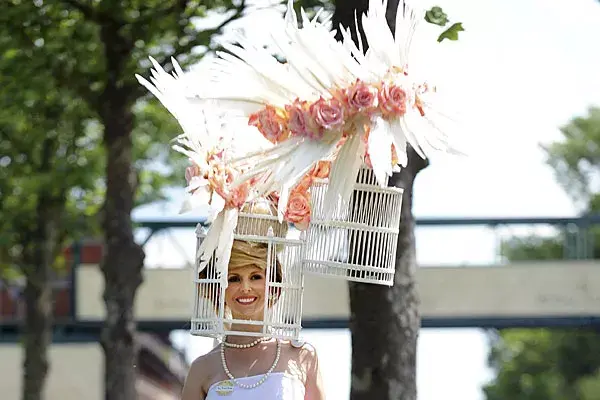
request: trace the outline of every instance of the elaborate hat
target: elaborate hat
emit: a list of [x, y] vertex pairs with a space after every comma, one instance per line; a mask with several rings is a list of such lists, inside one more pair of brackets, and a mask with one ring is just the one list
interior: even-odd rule
[[[424, 158], [436, 151], [453, 151], [444, 132], [437, 127], [441, 112], [435, 108], [436, 90], [426, 82], [418, 81], [409, 70], [409, 54], [414, 32], [424, 14], [401, 2], [397, 11], [395, 32], [390, 31], [386, 18], [387, 0], [370, 0], [368, 12], [361, 17], [364, 37], [357, 31], [359, 48], [352, 41], [349, 29], [339, 27], [344, 39], [340, 42], [335, 39], [329, 19], [319, 23], [319, 13], [311, 21], [302, 10], [301, 27], [291, 1], [289, 0], [283, 28], [271, 33], [277, 54], [244, 36], [236, 36], [236, 44], [224, 43], [225, 52], [219, 52], [204, 71], [210, 79], [195, 79], [190, 94], [198, 105], [215, 104], [226, 120], [242, 117], [274, 145], [238, 157], [230, 164], [244, 171], [234, 180], [234, 185], [252, 180], [258, 195], [275, 191], [280, 192], [279, 215], [284, 216], [290, 192], [320, 160], [332, 160], [326, 206], [334, 203], [338, 196], [347, 205], [359, 170], [366, 160], [371, 164], [378, 184], [383, 187], [395, 169], [406, 165], [408, 143]], [[367, 52], [362, 47], [362, 38], [368, 46]]]
[[[152, 92], [179, 121], [184, 131], [173, 148], [189, 157], [192, 163], [186, 174], [190, 196], [183, 209], [189, 209], [194, 200], [212, 204], [216, 213], [198, 248], [198, 274], [211, 263], [219, 276], [225, 276], [234, 239], [239, 233], [243, 206], [258, 200], [269, 201], [277, 210], [277, 221], [289, 223], [308, 234], [306, 254], [302, 256], [307, 271], [365, 282], [392, 284], [402, 190], [387, 187], [389, 177], [407, 164], [407, 145], [411, 146], [424, 159], [437, 151], [456, 153], [436, 121], [444, 115], [435, 107], [436, 89], [427, 83], [417, 80], [409, 68], [409, 53], [414, 32], [424, 14], [401, 1], [396, 16], [395, 32], [390, 31], [386, 18], [387, 0], [369, 0], [369, 11], [362, 18], [364, 37], [357, 30], [358, 48], [352, 40], [350, 30], [340, 26], [343, 41], [336, 41], [329, 18], [319, 22], [320, 13], [311, 20], [302, 9], [300, 26], [291, 0], [289, 0], [284, 25], [271, 33], [277, 54], [241, 34], [235, 37], [236, 43], [223, 43], [224, 49], [199, 72], [184, 72], [173, 59], [174, 73], [170, 76], [153, 60], [152, 83], [138, 76], [139, 81]], [[324, 249], [338, 247], [343, 242], [359, 246], [368, 256], [333, 259]], [[358, 204], [362, 211], [352, 212]], [[365, 53], [363, 42], [369, 46]]]

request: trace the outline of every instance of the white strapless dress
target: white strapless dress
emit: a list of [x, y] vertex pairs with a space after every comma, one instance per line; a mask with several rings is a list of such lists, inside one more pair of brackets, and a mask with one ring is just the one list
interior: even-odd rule
[[[241, 388], [229, 380], [217, 382], [210, 386], [206, 400], [304, 400], [305, 393], [305, 389], [304, 385], [299, 378], [293, 376], [282, 372], [273, 372], [262, 385], [252, 389]], [[248, 385], [258, 382], [265, 374], [246, 377], [236, 378], [236, 381]]]

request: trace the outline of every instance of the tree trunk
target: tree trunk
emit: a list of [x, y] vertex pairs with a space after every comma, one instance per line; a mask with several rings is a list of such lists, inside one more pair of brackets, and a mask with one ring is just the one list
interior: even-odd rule
[[[420, 325], [419, 302], [416, 285], [416, 254], [414, 230], [415, 224], [412, 212], [412, 196], [414, 180], [419, 171], [427, 166], [427, 161], [422, 159], [409, 146], [408, 151], [408, 166], [390, 179], [390, 185], [404, 188], [397, 252], [396, 269], [394, 286], [389, 288], [384, 286], [361, 283], [349, 283], [349, 291], [351, 315], [350, 326], [352, 341], [352, 365], [351, 400], [417, 400], [416, 377], [416, 359], [417, 341]], [[333, 20], [334, 26], [350, 26], [356, 43], [354, 16], [358, 15], [359, 29], [362, 35], [361, 15], [368, 10], [368, 0], [347, 0], [342, 2], [337, 2]], [[387, 11], [387, 21], [393, 32], [398, 1], [389, 0]]]
[[137, 353], [134, 340], [136, 329], [134, 313], [134, 302], [137, 289], [142, 282], [142, 271], [144, 260], [143, 248], [134, 241], [131, 213], [133, 209], [136, 189], [135, 173], [133, 163], [133, 152], [132, 133], [134, 121], [132, 110], [133, 101], [130, 87], [125, 84], [130, 77], [125, 76], [127, 62], [130, 58], [134, 43], [123, 36], [122, 27], [118, 21], [107, 19], [101, 23], [100, 35], [104, 48], [107, 76], [106, 86], [98, 104], [101, 118], [104, 128], [104, 143], [106, 150], [106, 196], [103, 211], [103, 224], [105, 253], [101, 265], [105, 281], [104, 298], [107, 313], [101, 340], [105, 355], [105, 399], [110, 400], [132, 400], [137, 398], [135, 385]]
[[132, 161], [132, 137], [133, 116], [125, 97], [116, 89], [108, 93], [103, 100], [106, 107], [102, 115], [105, 131], [105, 143], [107, 154], [106, 177], [107, 190], [104, 208], [103, 228], [105, 235], [105, 254], [101, 266], [105, 281], [104, 298], [107, 313], [101, 341], [105, 354], [105, 399], [110, 400], [129, 400], [136, 399], [136, 367], [137, 351], [134, 345], [136, 326], [133, 313], [136, 290], [142, 282], [142, 271], [144, 260], [144, 251], [134, 240], [131, 218], [136, 186]]
[[394, 286], [390, 287], [360, 283], [350, 283], [349, 288], [351, 313], [350, 326], [352, 338], [352, 367], [351, 400], [379, 399], [384, 400], [417, 400], [416, 375], [416, 359], [417, 341], [420, 325], [419, 302], [415, 280], [416, 276], [415, 222], [412, 213], [412, 194], [414, 180], [417, 173], [427, 165], [410, 147], [408, 167], [391, 178], [390, 185], [404, 188], [399, 235]]
[[26, 264], [23, 269], [26, 279], [26, 284], [24, 293], [26, 310], [23, 343], [24, 348], [22, 400], [40, 400], [44, 398], [44, 390], [48, 367], [47, 352], [52, 340], [53, 302], [51, 283], [52, 270], [59, 238], [58, 226], [64, 205], [64, 198], [59, 199], [53, 199], [45, 195], [41, 195], [36, 210], [37, 227], [31, 236], [26, 239], [26, 247], [24, 260]]

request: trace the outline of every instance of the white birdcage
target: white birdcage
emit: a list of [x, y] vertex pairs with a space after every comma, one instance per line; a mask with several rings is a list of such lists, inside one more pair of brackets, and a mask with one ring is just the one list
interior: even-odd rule
[[[191, 334], [222, 339], [225, 335], [262, 336], [293, 340], [298, 339], [301, 329], [301, 322], [303, 287], [303, 274], [301, 262], [304, 249], [304, 238], [294, 239], [287, 237], [287, 224], [279, 222], [275, 216], [241, 211], [235, 231], [234, 239], [254, 248], [260, 247], [265, 254], [266, 272], [266, 280], [264, 296], [264, 314], [262, 319], [236, 319], [224, 302], [228, 276], [223, 277], [217, 272], [213, 257], [204, 270], [200, 272], [198, 259], [196, 260], [193, 316], [191, 320]], [[206, 235], [204, 228], [200, 225], [196, 228], [198, 248]]]
[[328, 183], [327, 179], [316, 180], [311, 187], [311, 223], [307, 231], [305, 259], [303, 265], [306, 272], [323, 276], [341, 278], [351, 281], [393, 286], [403, 189], [394, 187], [382, 187], [378, 185], [372, 169], [363, 166], [359, 171], [349, 204], [343, 205], [339, 202], [335, 205], [332, 213], [327, 214], [325, 209], [331, 209], [332, 205], [325, 202]]

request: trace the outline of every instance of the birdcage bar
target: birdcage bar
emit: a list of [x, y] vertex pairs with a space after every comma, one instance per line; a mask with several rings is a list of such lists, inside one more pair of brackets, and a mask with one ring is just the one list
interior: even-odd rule
[[395, 272], [395, 260], [403, 190], [395, 187], [381, 187], [377, 182], [372, 170], [364, 165], [359, 172], [349, 205], [339, 202], [332, 208], [330, 204], [326, 204], [327, 180], [316, 180], [311, 187], [311, 223], [307, 232], [306, 256], [303, 265], [304, 269], [308, 273], [360, 282], [392, 286]]
[[[201, 272], [197, 256], [194, 279], [194, 305], [190, 331], [192, 335], [205, 336], [221, 339], [227, 335], [237, 335], [261, 337], [266, 336], [294, 340], [299, 337], [301, 326], [302, 299], [304, 282], [301, 262], [304, 250], [304, 238], [294, 239], [287, 237], [287, 228], [274, 216], [244, 212], [239, 215], [237, 228], [234, 233], [234, 240], [263, 245], [266, 250], [266, 258], [264, 304], [263, 320], [250, 320], [234, 318], [227, 310], [225, 302], [225, 294], [227, 283], [227, 276], [220, 276], [215, 267], [212, 258]], [[197, 250], [206, 234], [202, 226], [197, 226]], [[245, 329], [250, 327], [260, 327], [261, 329]]]

